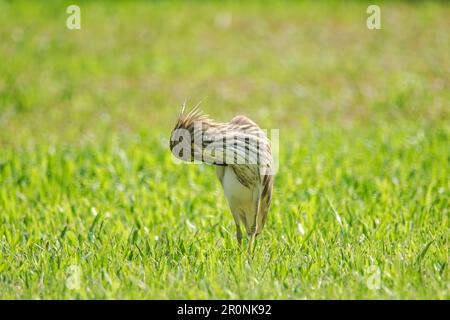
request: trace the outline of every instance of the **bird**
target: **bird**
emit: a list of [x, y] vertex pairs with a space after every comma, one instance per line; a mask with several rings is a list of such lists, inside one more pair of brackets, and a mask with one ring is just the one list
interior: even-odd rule
[[186, 106], [186, 100], [178, 116], [170, 138], [170, 151], [177, 159], [187, 162], [208, 163], [216, 166], [216, 175], [222, 187], [236, 226], [236, 238], [241, 248], [242, 236], [241, 224], [243, 225], [248, 236], [248, 243], [247, 252], [251, 253], [256, 238], [263, 230], [272, 200], [273, 185], [274, 181], [273, 160], [269, 139], [265, 133], [254, 121], [243, 115], [236, 116], [226, 123], [217, 122], [201, 111], [198, 104], [189, 112], [185, 112]]

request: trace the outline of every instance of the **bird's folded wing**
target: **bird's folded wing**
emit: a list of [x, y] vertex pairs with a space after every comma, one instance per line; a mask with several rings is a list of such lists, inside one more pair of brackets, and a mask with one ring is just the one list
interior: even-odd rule
[[207, 135], [202, 136], [202, 144], [194, 144], [196, 159], [206, 163], [224, 165], [243, 166], [258, 167], [261, 171], [271, 167], [272, 159], [270, 149], [269, 140], [264, 136], [244, 133], [236, 131], [232, 131], [221, 134]]

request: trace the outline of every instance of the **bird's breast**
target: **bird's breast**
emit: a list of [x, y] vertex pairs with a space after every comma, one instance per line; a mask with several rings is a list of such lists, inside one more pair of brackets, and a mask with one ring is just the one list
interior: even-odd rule
[[226, 166], [224, 170], [222, 181], [223, 186], [225, 195], [229, 201], [240, 203], [244, 203], [252, 200], [252, 191], [240, 183], [234, 171], [231, 166]]

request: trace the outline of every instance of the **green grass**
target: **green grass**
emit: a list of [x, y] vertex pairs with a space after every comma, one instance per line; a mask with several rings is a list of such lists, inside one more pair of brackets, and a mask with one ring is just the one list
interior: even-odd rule
[[[49, 3], [0, 1], [0, 224], [0, 299], [99, 298], [147, 298], [336, 299], [348, 298], [449, 299], [449, 148], [450, 144], [449, 83], [450, 58], [449, 23], [450, 7], [443, 2], [414, 3], [382, 2], [382, 30], [370, 31], [365, 27], [366, 3], [311, 2], [267, 4], [209, 3], [81, 2], [82, 30], [70, 31], [65, 28], [66, 6], [62, 1]], [[237, 247], [233, 220], [211, 166], [174, 165], [168, 147], [168, 138], [183, 99], [190, 96], [192, 104], [205, 97], [204, 110], [223, 122], [240, 112], [252, 117], [265, 128], [280, 128], [280, 156], [272, 207], [265, 228], [251, 257]], [[376, 290], [370, 288], [373, 267], [380, 271], [380, 287]], [[79, 270], [79, 287], [72, 287], [75, 269]]]

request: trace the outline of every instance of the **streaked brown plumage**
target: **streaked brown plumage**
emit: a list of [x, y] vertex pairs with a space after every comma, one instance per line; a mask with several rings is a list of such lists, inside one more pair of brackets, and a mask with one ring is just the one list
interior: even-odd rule
[[[216, 175], [221, 183], [230, 208], [234, 218], [237, 230], [236, 235], [240, 245], [242, 237], [240, 225], [243, 224], [250, 239], [248, 248], [250, 252], [255, 238], [263, 229], [268, 213], [271, 202], [273, 185], [273, 175], [272, 171], [273, 163], [269, 140], [266, 135], [255, 122], [244, 116], [237, 116], [227, 123], [216, 122], [201, 112], [197, 106], [191, 112], [184, 114], [184, 105], [171, 136], [170, 148], [174, 156], [185, 161], [199, 161], [216, 165]], [[178, 151], [177, 145], [182, 142], [177, 134], [178, 130], [184, 131], [186, 135], [183, 139], [190, 139], [189, 144], [191, 150], [189, 155]]]

